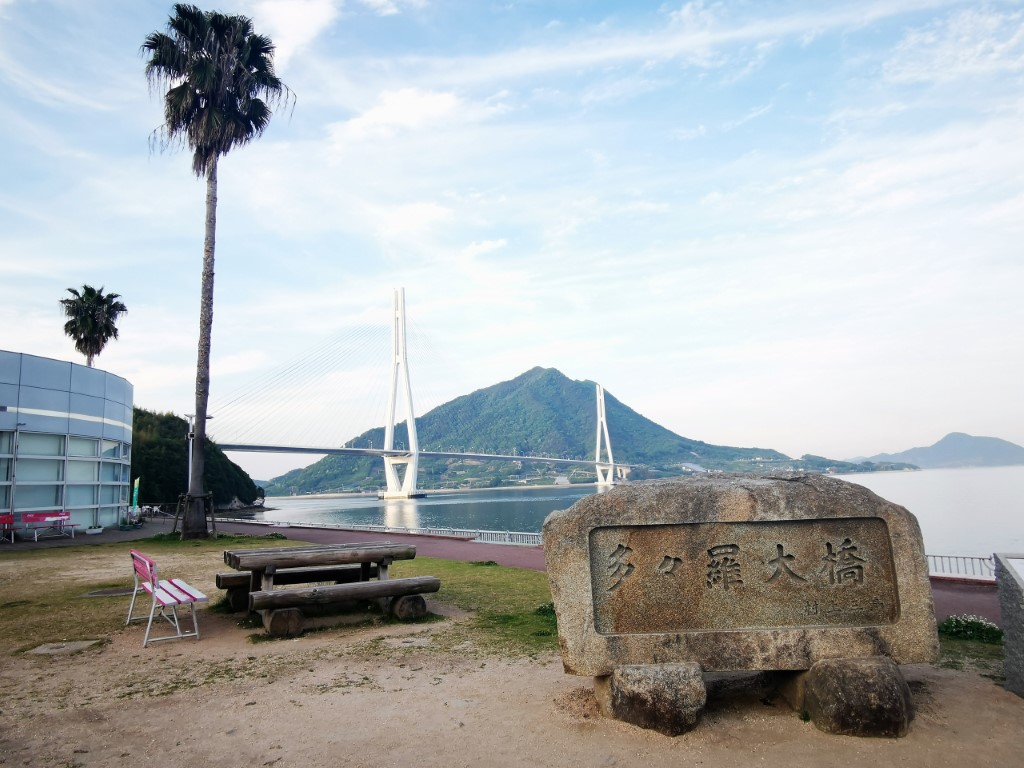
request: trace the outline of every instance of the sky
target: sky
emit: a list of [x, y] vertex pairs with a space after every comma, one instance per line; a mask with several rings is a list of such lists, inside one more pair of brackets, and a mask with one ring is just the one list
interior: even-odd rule
[[[276, 70], [294, 95], [258, 141], [230, 153], [220, 164], [210, 434], [234, 440], [216, 413], [245, 389], [269, 392], [276, 372], [310, 352], [332, 370], [304, 389], [292, 382], [248, 416], [249, 439], [270, 438], [270, 415], [299, 414], [331, 426], [337, 444], [383, 422], [389, 356], [388, 328], [394, 288], [404, 287], [410, 325], [410, 368], [417, 411], [543, 365], [600, 384], [620, 401], [680, 435], [712, 443], [845, 458], [930, 445], [952, 430], [1024, 443], [1024, 4], [935, 0], [652, 2], [553, 0], [222, 0], [215, 10], [248, 15], [276, 43]], [[69, 288], [89, 284], [120, 294], [129, 311], [96, 365], [134, 383], [136, 405], [158, 411], [193, 413], [205, 184], [192, 175], [188, 151], [159, 151], [150, 140], [162, 121], [162, 94], [147, 87], [140, 47], [147, 33], [165, 28], [172, 4], [147, 0], [0, 0], [0, 348], [79, 362], [57, 304]], [[233, 454], [258, 479], [307, 463], [309, 457]]]

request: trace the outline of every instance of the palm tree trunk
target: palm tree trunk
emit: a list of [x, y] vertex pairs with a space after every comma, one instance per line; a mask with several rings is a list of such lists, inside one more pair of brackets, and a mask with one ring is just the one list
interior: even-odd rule
[[182, 527], [182, 539], [206, 538], [208, 534], [204, 499], [204, 451], [209, 393], [214, 287], [214, 271], [217, 193], [217, 166], [218, 156], [215, 155], [209, 166], [207, 176], [206, 216], [197, 362], [194, 437], [190, 474], [191, 480], [188, 494], [192, 498], [186, 509]]

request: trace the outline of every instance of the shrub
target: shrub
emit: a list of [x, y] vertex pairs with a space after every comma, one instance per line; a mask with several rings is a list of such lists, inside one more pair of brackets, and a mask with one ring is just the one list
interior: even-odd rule
[[999, 627], [987, 619], [973, 615], [954, 615], [948, 617], [938, 625], [939, 633], [949, 637], [991, 644], [1001, 644], [1003, 636], [1003, 632]]

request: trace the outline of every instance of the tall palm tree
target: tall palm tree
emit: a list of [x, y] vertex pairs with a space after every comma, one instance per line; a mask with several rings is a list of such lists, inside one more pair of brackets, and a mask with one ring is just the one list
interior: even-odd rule
[[104, 294], [102, 285], [99, 289], [83, 284], [81, 292], [73, 288], [66, 289], [72, 297], [59, 300], [65, 315], [68, 319], [64, 326], [64, 333], [74, 340], [76, 349], [87, 357], [87, 367], [93, 367], [94, 360], [102, 351], [109, 340], [118, 338], [117, 319], [127, 311], [127, 307], [119, 301], [120, 295], [115, 293]]
[[207, 535], [203, 489], [204, 449], [208, 401], [213, 302], [218, 158], [262, 135], [272, 115], [270, 105], [292, 100], [291, 92], [276, 75], [273, 66], [274, 45], [269, 38], [255, 33], [249, 17], [204, 11], [191, 4], [175, 4], [165, 31], [150, 33], [140, 49], [147, 58], [145, 71], [151, 90], [167, 88], [164, 98], [164, 124], [153, 133], [153, 143], [162, 148], [186, 144], [193, 153], [192, 168], [197, 177], [206, 179], [206, 207], [195, 402], [195, 423], [188, 510], [183, 519], [182, 538], [201, 538]]

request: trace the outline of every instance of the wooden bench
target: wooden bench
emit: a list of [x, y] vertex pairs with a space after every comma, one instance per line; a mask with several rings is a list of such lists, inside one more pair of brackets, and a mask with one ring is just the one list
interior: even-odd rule
[[277, 636], [293, 636], [301, 633], [304, 623], [303, 608], [314, 606], [326, 606], [337, 607], [359, 600], [379, 600], [384, 602], [383, 608], [398, 618], [406, 620], [422, 617], [426, 612], [426, 606], [421, 594], [436, 592], [440, 589], [440, 579], [432, 576], [423, 576], [331, 585], [252, 592], [249, 596], [250, 610], [261, 612], [267, 633]]
[[[161, 580], [158, 576], [157, 565], [153, 559], [131, 548], [130, 553], [133, 567], [134, 585], [126, 626], [133, 621], [140, 621], [147, 618], [146, 614], [132, 616], [138, 593], [142, 590], [151, 596], [151, 602], [143, 645], [144, 647], [150, 642], [191, 637], [199, 638], [198, 620], [195, 610], [196, 603], [207, 602], [207, 596], [180, 579]], [[154, 618], [158, 616], [167, 620], [174, 629], [175, 634], [150, 639], [150, 634]], [[177, 612], [177, 607], [189, 605], [192, 623], [192, 632], [183, 631]]]
[[[336, 566], [314, 566], [302, 568], [294, 568], [276, 569], [273, 575], [275, 585], [307, 584], [318, 582], [332, 582], [336, 584], [350, 583], [363, 580], [364, 576], [361, 564]], [[249, 596], [251, 592], [252, 576], [250, 570], [237, 572], [217, 573], [215, 579], [217, 588], [227, 591], [225, 597], [234, 612], [249, 610]], [[376, 578], [378, 574], [377, 566], [371, 565], [367, 578]]]
[[77, 524], [70, 523], [70, 512], [66, 510], [49, 512], [31, 512], [21, 513], [21, 528], [27, 537], [30, 532], [35, 542], [41, 537], [52, 537], [69, 536], [73, 538]]
[[[307, 612], [319, 608], [338, 609], [357, 600], [377, 600], [383, 609], [402, 619], [418, 618], [426, 613], [426, 604], [420, 594], [438, 591], [441, 582], [435, 577], [419, 577], [408, 579], [389, 579], [388, 570], [394, 560], [415, 558], [415, 546], [383, 542], [301, 547], [280, 547], [251, 550], [230, 550], [224, 552], [224, 562], [236, 570], [249, 572], [248, 608], [261, 614], [267, 633], [277, 636], [293, 636], [301, 633]], [[314, 582], [337, 581], [333, 585], [277, 588], [285, 584]], [[231, 578], [221, 578], [218, 585], [234, 583]], [[325, 578], [325, 574], [342, 576], [338, 579]], [[339, 570], [346, 565], [351, 571]], [[378, 581], [369, 581], [375, 574]]]
[[0, 542], [7, 542], [14, 543], [14, 516], [11, 512], [6, 514], [0, 514]]

